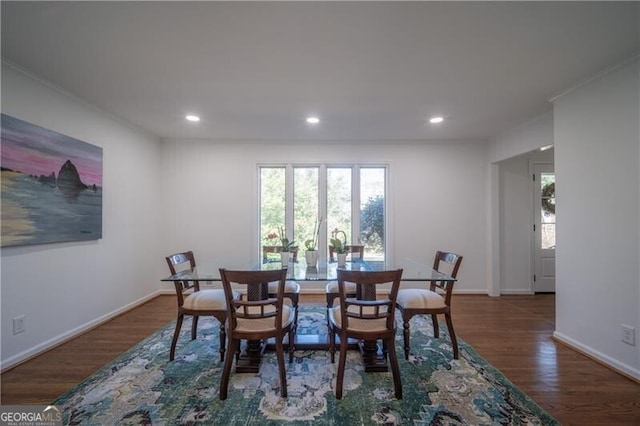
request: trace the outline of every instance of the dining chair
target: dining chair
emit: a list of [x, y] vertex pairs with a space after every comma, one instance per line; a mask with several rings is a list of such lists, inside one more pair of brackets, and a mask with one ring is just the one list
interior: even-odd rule
[[[335, 298], [338, 298], [338, 284], [335, 280], [327, 283], [325, 290], [326, 299], [328, 308], [332, 308]], [[351, 253], [352, 260], [355, 258], [364, 259], [364, 245], [345, 245], [345, 253]], [[347, 283], [347, 293], [354, 295], [355, 293], [355, 283]], [[329, 245], [329, 262], [335, 262], [333, 247]]]
[[[286, 333], [290, 342], [294, 339], [293, 333], [295, 313], [293, 308], [283, 302], [287, 269], [234, 271], [221, 268], [220, 274], [226, 299], [228, 318], [226, 325], [227, 340], [229, 353], [239, 353], [241, 340], [259, 341], [274, 338], [281, 386], [280, 394], [282, 398], [287, 397], [286, 373], [284, 359], [284, 345], [283, 341]], [[220, 385], [220, 400], [227, 399], [229, 381], [234, 359], [239, 357], [227, 356], [225, 360]], [[277, 282], [278, 286], [275, 298], [267, 296], [267, 288], [269, 282]], [[234, 288], [246, 288], [246, 298], [238, 299], [233, 296]], [[293, 345], [289, 345], [289, 362], [293, 362]]]
[[[431, 315], [434, 332], [434, 338], [439, 338], [439, 326], [437, 315], [444, 314], [453, 349], [453, 358], [458, 360], [459, 352], [451, 315], [451, 306], [452, 292], [455, 281], [431, 280], [429, 289], [401, 289], [398, 293], [397, 306], [402, 315], [405, 359], [409, 360], [410, 346], [410, 319], [416, 315]], [[455, 279], [464, 256], [449, 252], [437, 251], [435, 257], [433, 265], [434, 270], [448, 274]]]
[[[295, 326], [297, 326], [297, 310], [299, 302], [300, 286], [296, 281], [286, 281], [284, 293], [284, 298], [288, 298], [291, 302], [292, 306], [295, 308], [296, 316]], [[268, 253], [282, 253], [282, 246], [262, 246], [263, 254], [263, 263], [268, 262]], [[269, 296], [274, 298], [277, 291], [277, 282], [273, 282], [269, 284]], [[298, 249], [294, 248], [292, 251], [292, 261], [297, 262]]]
[[[332, 364], [335, 358], [336, 334], [340, 338], [340, 352], [336, 382], [336, 399], [342, 399], [344, 374], [348, 347], [350, 338], [359, 340], [361, 345], [371, 341], [382, 340], [382, 356], [389, 362], [393, 377], [395, 398], [402, 399], [402, 386], [395, 345], [396, 328], [395, 323], [395, 315], [396, 299], [402, 275], [403, 269], [384, 271], [354, 271], [339, 269], [337, 273], [340, 305], [328, 309], [330, 342], [330, 354]], [[346, 290], [346, 283], [354, 283], [356, 287], [356, 297], [348, 297]], [[385, 285], [391, 283], [390, 289]]]
[[[174, 281], [178, 308], [176, 324], [170, 350], [170, 361], [174, 360], [177, 343], [185, 315], [192, 317], [191, 340], [196, 340], [197, 334], [198, 320], [200, 316], [213, 316], [220, 322], [219, 336], [220, 342], [220, 361], [224, 360], [225, 352], [225, 341], [226, 341], [224, 324], [227, 316], [225, 295], [223, 289], [200, 289], [199, 281], [182, 280], [184, 281]], [[192, 269], [196, 267], [195, 257], [192, 251], [187, 251], [173, 254], [165, 258], [172, 276], [185, 269]], [[237, 292], [235, 297], [240, 297]]]
[[[292, 334], [294, 339], [288, 339], [288, 344], [291, 348], [292, 353], [295, 349], [295, 338], [297, 330], [299, 301], [300, 293], [300, 285], [297, 281], [286, 280], [283, 295], [283, 299], [288, 299], [295, 314]], [[269, 282], [268, 287], [268, 297], [277, 298], [277, 294], [279, 282]]]

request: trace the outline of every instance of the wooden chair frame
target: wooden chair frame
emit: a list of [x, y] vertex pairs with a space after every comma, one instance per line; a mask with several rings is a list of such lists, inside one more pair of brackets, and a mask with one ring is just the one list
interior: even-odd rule
[[[228, 320], [226, 324], [227, 340], [229, 352], [239, 354], [240, 340], [265, 340], [269, 338], [275, 338], [276, 353], [280, 375], [281, 397], [287, 397], [286, 370], [284, 360], [284, 347], [283, 342], [285, 334], [288, 334], [289, 341], [293, 343], [293, 334], [295, 313], [284, 309], [284, 291], [287, 269], [254, 271], [233, 271], [222, 268], [220, 272], [227, 302]], [[220, 384], [220, 400], [226, 400], [229, 380], [233, 363], [235, 356], [226, 356]], [[233, 295], [233, 286], [247, 286], [246, 299], [236, 299]], [[275, 298], [268, 297], [262, 298], [267, 294], [268, 283], [278, 281], [278, 290]], [[256, 327], [239, 328], [238, 323], [252, 322], [261, 324]], [[293, 362], [293, 345], [289, 345], [289, 362]], [[264, 329], [264, 323], [270, 321], [274, 324], [273, 328]], [[283, 315], [285, 311], [290, 313], [290, 317], [285, 317], [283, 323]]]
[[[452, 293], [455, 281], [445, 281], [431, 280], [429, 291], [439, 293], [444, 300], [444, 306], [439, 308], [409, 308], [401, 305], [403, 304], [398, 302], [398, 309], [402, 313], [403, 323], [403, 335], [405, 359], [409, 360], [410, 346], [410, 321], [413, 316], [418, 315], [431, 315], [434, 332], [434, 338], [439, 338], [439, 324], [437, 318], [437, 314], [444, 314], [453, 349], [453, 355], [454, 359], [458, 359], [459, 355], [459, 350], [451, 316], [451, 305]], [[463, 257], [454, 253], [441, 251], [437, 251], [435, 257], [433, 265], [433, 269], [442, 273], [441, 262], [450, 265], [451, 269], [450, 276], [456, 279]], [[402, 298], [402, 292], [406, 290], [400, 290], [400, 298]], [[412, 291], [408, 289], [405, 291]]]
[[[385, 360], [388, 356], [393, 378], [395, 395], [397, 399], [402, 399], [402, 385], [395, 344], [396, 327], [395, 322], [395, 315], [396, 299], [402, 275], [402, 269], [387, 271], [351, 271], [338, 269], [338, 279], [340, 306], [328, 310], [329, 324], [331, 361], [334, 362], [335, 346], [335, 336], [340, 335], [340, 352], [336, 384], [336, 399], [342, 399], [344, 375], [349, 338], [357, 339], [363, 341], [371, 341], [382, 340], [383, 344], [382, 349]], [[345, 282], [357, 283], [357, 297], [348, 297], [345, 291]], [[384, 291], [385, 298], [381, 299], [376, 298], [383, 292], [376, 292], [376, 286], [392, 283], [391, 289]], [[385, 325], [384, 329], [376, 329], [382, 321]], [[371, 322], [371, 328], [365, 323]]]
[[[170, 361], [174, 361], [177, 343], [185, 315], [192, 316], [191, 340], [195, 340], [197, 336], [197, 332], [198, 320], [200, 316], [213, 316], [219, 321], [220, 361], [224, 361], [226, 336], [224, 326], [227, 316], [226, 308], [213, 310], [199, 309], [188, 309], [184, 307], [185, 298], [191, 294], [201, 291], [198, 281], [186, 281], [174, 281], [175, 288], [177, 299], [178, 311], [175, 329], [170, 350]], [[195, 268], [196, 264], [194, 255], [192, 251], [188, 251], [170, 255], [165, 258], [172, 276], [177, 273], [176, 267], [188, 263], [191, 269]], [[211, 291], [221, 292], [223, 290], [203, 290], [208, 292]]]

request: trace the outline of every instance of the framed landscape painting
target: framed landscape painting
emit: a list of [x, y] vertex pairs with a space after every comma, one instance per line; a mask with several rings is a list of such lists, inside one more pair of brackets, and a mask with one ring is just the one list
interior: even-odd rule
[[102, 148], [34, 125], [7, 115], [1, 114], [1, 150], [0, 155], [1, 177], [0, 209], [1, 221], [1, 247], [61, 242], [102, 239]]

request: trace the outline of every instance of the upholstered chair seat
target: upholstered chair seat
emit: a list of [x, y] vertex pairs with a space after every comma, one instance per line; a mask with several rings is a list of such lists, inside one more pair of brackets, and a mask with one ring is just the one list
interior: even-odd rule
[[[285, 281], [284, 296], [286, 298], [288, 293], [291, 294], [300, 292], [300, 286], [298, 282], [292, 281]], [[278, 282], [269, 282], [268, 288], [269, 294], [273, 294], [277, 293], [278, 286]]]
[[[238, 313], [237, 320], [237, 325], [235, 330], [238, 332], [254, 332], [258, 333], [267, 332], [274, 328], [274, 321], [272, 317], [253, 319], [244, 318]], [[291, 326], [295, 318], [295, 312], [293, 308], [283, 303], [282, 314], [282, 327], [285, 329]], [[251, 307], [247, 310], [247, 314], [254, 317], [260, 313], [260, 307]], [[263, 310], [266, 313], [271, 313], [275, 312], [275, 308], [273, 306], [269, 306]]]
[[425, 289], [403, 289], [399, 291], [397, 303], [406, 309], [440, 309], [446, 307], [445, 298], [436, 292]]
[[[369, 319], [360, 318], [355, 316], [349, 319], [349, 329], [356, 332], [385, 332], [387, 329], [387, 323], [385, 318]], [[329, 309], [330, 320], [332, 324], [334, 324], [338, 331], [342, 328], [342, 319], [340, 305]], [[362, 311], [363, 316], [370, 316], [375, 315], [375, 308], [365, 307]], [[359, 313], [358, 309], [350, 305], [346, 311], [355, 314]], [[380, 313], [387, 312], [383, 308]]]
[[213, 310], [226, 310], [226, 301], [223, 289], [206, 289], [208, 290], [203, 290], [190, 294], [184, 298], [183, 306], [185, 309], [200, 310], [212, 309]]
[[[325, 292], [328, 294], [334, 294], [336, 298], [338, 294], [338, 282], [336, 281], [332, 281], [328, 282], [325, 288]], [[356, 288], [356, 284], [354, 283], [345, 283], [345, 288], [347, 292], [347, 293], [351, 293], [355, 294]]]

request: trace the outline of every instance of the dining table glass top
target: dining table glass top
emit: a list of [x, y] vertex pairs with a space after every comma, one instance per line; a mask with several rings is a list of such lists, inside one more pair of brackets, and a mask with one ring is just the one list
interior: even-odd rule
[[[369, 271], [379, 271], [403, 268], [402, 281], [455, 281], [455, 279], [445, 274], [432, 269], [432, 265], [420, 262], [410, 258], [404, 258], [395, 262], [374, 260], [364, 260], [356, 259], [349, 261], [343, 266], [338, 266], [337, 262], [321, 262], [318, 266], [308, 267], [303, 257], [296, 262], [289, 262], [288, 266], [287, 279], [299, 281], [329, 281], [337, 279], [337, 269]], [[214, 261], [199, 265], [192, 269], [184, 270], [163, 279], [160, 281], [220, 281], [219, 268], [246, 270], [269, 270], [282, 268], [282, 264], [277, 261], [246, 263], [239, 263], [235, 261]]]

